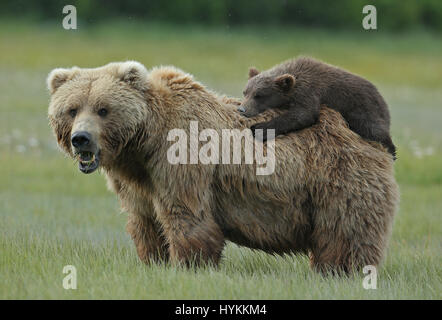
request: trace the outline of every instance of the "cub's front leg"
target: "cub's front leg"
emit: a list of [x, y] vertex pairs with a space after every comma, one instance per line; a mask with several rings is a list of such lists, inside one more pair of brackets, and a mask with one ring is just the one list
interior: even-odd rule
[[279, 135], [303, 129], [311, 126], [318, 121], [320, 108], [319, 99], [311, 98], [301, 103], [294, 103], [288, 107], [289, 110], [280, 115], [277, 116], [269, 121], [255, 124], [251, 126], [252, 133], [255, 138], [261, 138], [257, 133], [259, 128], [263, 130], [262, 141], [266, 141], [270, 138], [268, 134], [268, 129], [274, 129], [275, 137]]
[[[277, 129], [276, 131], [275, 126], [270, 120], [269, 122], [265, 122], [257, 123], [251, 126], [250, 128], [252, 132], [253, 137], [258, 140], [264, 142], [273, 137], [273, 138], [280, 134], [281, 133], [277, 133]], [[275, 130], [273, 135], [271, 136], [267, 134], [270, 133], [266, 130], [268, 130], [271, 129]], [[262, 130], [263, 131], [258, 131], [258, 130]]]

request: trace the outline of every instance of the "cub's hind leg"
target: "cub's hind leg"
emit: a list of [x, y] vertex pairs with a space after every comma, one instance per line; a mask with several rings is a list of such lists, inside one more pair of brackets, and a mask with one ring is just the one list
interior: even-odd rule
[[349, 126], [351, 130], [359, 134], [363, 138], [367, 140], [375, 141], [380, 143], [384, 146], [393, 157], [394, 160], [396, 160], [396, 148], [391, 138], [389, 131], [388, 126], [384, 125], [379, 125], [371, 123], [367, 121], [361, 121], [349, 121]]

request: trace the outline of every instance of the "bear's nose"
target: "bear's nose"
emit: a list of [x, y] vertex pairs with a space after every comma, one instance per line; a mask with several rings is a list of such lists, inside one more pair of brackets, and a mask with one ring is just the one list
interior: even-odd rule
[[239, 108], [237, 109], [239, 112], [244, 113], [245, 112], [245, 108], [243, 106], [239, 106], [241, 107], [237, 107]]
[[79, 131], [81, 132], [75, 132], [71, 137], [71, 141], [72, 145], [76, 148], [81, 148], [89, 145], [91, 140], [91, 136], [88, 132], [84, 131]]

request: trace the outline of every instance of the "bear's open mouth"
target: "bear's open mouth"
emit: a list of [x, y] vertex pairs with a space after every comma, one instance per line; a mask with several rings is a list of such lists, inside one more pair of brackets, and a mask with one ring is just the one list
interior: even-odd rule
[[79, 170], [84, 173], [87, 174], [94, 172], [98, 167], [99, 165], [99, 155], [89, 151], [82, 151], [84, 152], [80, 152], [77, 154], [77, 158], [79, 162]]

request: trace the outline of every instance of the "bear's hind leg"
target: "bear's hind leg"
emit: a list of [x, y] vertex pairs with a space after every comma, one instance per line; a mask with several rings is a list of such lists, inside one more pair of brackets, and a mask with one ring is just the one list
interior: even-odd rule
[[357, 241], [347, 240], [329, 239], [327, 244], [325, 239], [321, 244], [317, 243], [312, 249], [310, 255], [310, 262], [313, 269], [323, 274], [327, 274], [342, 275], [360, 271], [364, 266], [369, 265], [377, 266], [381, 261], [383, 254], [382, 249], [376, 246], [365, 246], [367, 245], [357, 243]]
[[[388, 233], [385, 221], [380, 220], [377, 224], [370, 220], [358, 221], [348, 216], [343, 218], [349, 221], [352, 219], [355, 224], [353, 227], [349, 225], [342, 225], [342, 220], [338, 219], [332, 222], [332, 215], [324, 215], [329, 219], [326, 223], [316, 224], [312, 237], [310, 256], [311, 268], [322, 273], [343, 274], [347, 274], [359, 271], [364, 267], [369, 265], [378, 266], [384, 255], [386, 244], [386, 240]], [[353, 213], [353, 217], [357, 217], [357, 213]]]

